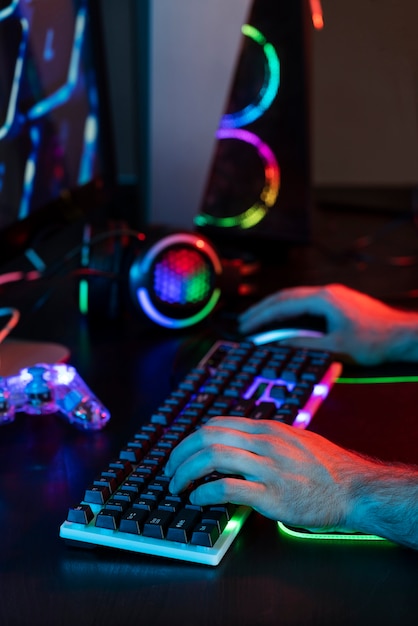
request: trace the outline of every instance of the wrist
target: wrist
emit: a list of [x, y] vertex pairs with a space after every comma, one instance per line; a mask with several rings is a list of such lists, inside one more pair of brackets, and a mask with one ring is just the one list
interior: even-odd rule
[[405, 313], [399, 321], [392, 324], [390, 332], [390, 338], [387, 344], [387, 349], [386, 360], [392, 362], [396, 361], [403, 362], [418, 362], [418, 314]]
[[358, 477], [353, 477], [349, 490], [347, 514], [347, 527], [368, 534], [378, 535], [392, 541], [418, 549], [418, 470], [399, 464], [392, 464], [388, 465], [366, 460], [359, 468]]

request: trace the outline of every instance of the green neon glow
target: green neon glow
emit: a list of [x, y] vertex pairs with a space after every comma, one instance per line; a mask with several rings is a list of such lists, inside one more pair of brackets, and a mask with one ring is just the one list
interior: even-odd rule
[[261, 88], [257, 99], [239, 111], [232, 113], [226, 113], [222, 118], [220, 124], [221, 128], [241, 128], [248, 125], [261, 117], [271, 106], [277, 95], [280, 85], [280, 61], [273, 45], [268, 42], [263, 34], [251, 25], [244, 25], [242, 28], [243, 35], [249, 38], [262, 48], [266, 59], [266, 74], [264, 82]]
[[88, 296], [89, 288], [88, 281], [82, 279], [79, 283], [79, 308], [80, 312], [84, 315], [88, 315], [88, 300], [89, 300]]
[[248, 24], [246, 24], [242, 26], [242, 33], [246, 36], [252, 39], [257, 43], [263, 46], [266, 42], [266, 38], [264, 36], [259, 30], [252, 26]]
[[199, 275], [192, 278], [188, 283], [186, 289], [186, 303], [198, 303], [205, 299], [210, 289], [210, 280], [209, 273], [205, 271], [204, 275]]
[[333, 541], [337, 540], [348, 541], [383, 541], [389, 543], [388, 540], [378, 536], [365, 534], [354, 533], [320, 532], [309, 532], [309, 533], [290, 528], [278, 521], [277, 524], [280, 531], [289, 536], [296, 538], [307, 540], [324, 540]]
[[239, 531], [243, 525], [244, 521], [239, 519], [235, 520], [233, 517], [227, 524], [227, 525], [224, 530], [224, 532], [230, 533], [231, 532], [236, 532], [238, 528]]
[[201, 311], [185, 319], [177, 319], [171, 318], [159, 312], [154, 306], [149, 296], [148, 291], [142, 287], [137, 290], [137, 296], [138, 300], [146, 314], [154, 321], [163, 326], [173, 328], [184, 328], [198, 323], [206, 317], [213, 309], [216, 305], [220, 297], [221, 293], [220, 288], [215, 288], [208, 302]]
[[342, 377], [337, 379], [336, 382], [340, 384], [378, 384], [385, 383], [383, 384], [392, 383], [414, 383], [418, 382], [418, 376], [384, 376], [382, 377], [370, 377], [364, 378], [358, 377]]
[[196, 216], [195, 221], [196, 225], [201, 226], [205, 226], [210, 225], [225, 228], [230, 228], [239, 226], [240, 228], [245, 229], [251, 228], [262, 220], [267, 213], [267, 209], [263, 206], [258, 205], [254, 205], [239, 215], [230, 217], [215, 217], [208, 214], [204, 214]]

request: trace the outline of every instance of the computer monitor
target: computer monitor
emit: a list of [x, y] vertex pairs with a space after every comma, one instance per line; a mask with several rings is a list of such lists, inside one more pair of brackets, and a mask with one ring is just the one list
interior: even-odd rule
[[106, 189], [113, 181], [112, 147], [107, 104], [103, 47], [101, 39], [100, 0], [0, 0], [0, 263], [5, 263], [23, 253], [44, 230], [64, 226], [102, 203]]

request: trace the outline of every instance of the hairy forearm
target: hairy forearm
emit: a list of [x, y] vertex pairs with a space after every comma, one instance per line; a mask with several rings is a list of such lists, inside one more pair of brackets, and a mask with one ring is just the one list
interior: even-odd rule
[[361, 475], [353, 479], [349, 490], [351, 502], [346, 520], [348, 526], [368, 534], [374, 534], [418, 550], [418, 468], [399, 464], [381, 464], [373, 462], [366, 463]]
[[400, 320], [395, 320], [388, 327], [388, 332], [387, 353], [384, 360], [390, 361], [418, 362], [418, 315], [415, 313], [402, 313]]

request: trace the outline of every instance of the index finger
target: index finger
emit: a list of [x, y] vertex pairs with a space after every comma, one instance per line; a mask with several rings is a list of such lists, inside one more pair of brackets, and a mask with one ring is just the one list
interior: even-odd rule
[[164, 470], [167, 475], [172, 476], [181, 464], [197, 452], [213, 444], [219, 444], [259, 454], [260, 450], [260, 442], [255, 435], [276, 433], [276, 435], [283, 434], [289, 429], [293, 430], [293, 428], [284, 424], [275, 423], [264, 420], [252, 420], [240, 417], [214, 417], [205, 425], [187, 437], [174, 448]]

